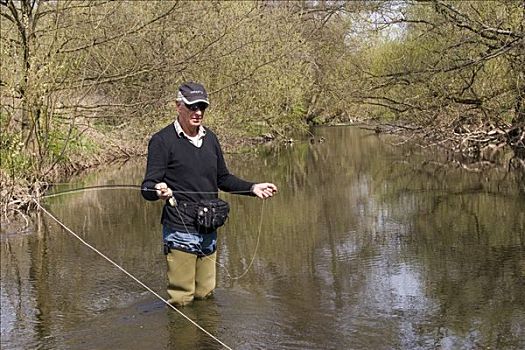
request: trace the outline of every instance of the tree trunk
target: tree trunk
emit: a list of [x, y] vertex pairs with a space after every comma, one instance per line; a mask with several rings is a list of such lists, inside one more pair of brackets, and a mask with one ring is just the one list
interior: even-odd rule
[[[517, 89], [516, 94], [515, 115], [512, 122], [513, 126], [520, 128], [522, 132], [525, 131], [525, 35], [521, 39], [521, 44], [519, 45], [519, 49], [517, 63], [518, 65], [516, 71], [516, 87]], [[523, 0], [522, 5], [522, 20], [520, 28], [520, 31], [523, 35], [525, 32], [525, 0]]]

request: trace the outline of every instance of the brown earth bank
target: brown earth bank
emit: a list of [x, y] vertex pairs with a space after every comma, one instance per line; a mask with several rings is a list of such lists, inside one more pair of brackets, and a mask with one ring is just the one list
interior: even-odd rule
[[[525, 128], [511, 127], [501, 127], [493, 125], [459, 125], [452, 129], [426, 128], [404, 123], [369, 123], [351, 124], [380, 134], [394, 134], [398, 140], [397, 146], [409, 142], [419, 145], [422, 151], [438, 148], [443, 157], [433, 161], [439, 167], [459, 167], [472, 172], [482, 172], [497, 168], [503, 171], [520, 173], [525, 177]], [[35, 176], [30, 179], [22, 179], [0, 172], [0, 200], [2, 215], [1, 221], [3, 233], [23, 232], [29, 225], [31, 216], [37, 209], [36, 201], [50, 188], [52, 183], [68, 181], [72, 176], [87, 173], [117, 163], [145, 157], [146, 153], [147, 138], [140, 140], [131, 140], [123, 142], [104, 142], [103, 151], [88, 155], [78, 155], [71, 157], [67, 163], [57, 165], [44, 176]], [[273, 142], [277, 144], [294, 142], [293, 140], [276, 138], [272, 135], [263, 135], [259, 137], [245, 138], [228, 136], [221, 142], [226, 153], [238, 152], [251, 146], [267, 142]]]
[[402, 123], [398, 124], [382, 123], [372, 127], [364, 125], [364, 128], [371, 129], [378, 133], [393, 133], [399, 135], [400, 139], [399, 143], [413, 142], [423, 149], [437, 148], [441, 150], [444, 156], [443, 166], [462, 167], [468, 171], [479, 172], [496, 167], [525, 174], [525, 126], [499, 126], [491, 123], [474, 125], [466, 123], [457, 125], [452, 128], [428, 127], [421, 127]]

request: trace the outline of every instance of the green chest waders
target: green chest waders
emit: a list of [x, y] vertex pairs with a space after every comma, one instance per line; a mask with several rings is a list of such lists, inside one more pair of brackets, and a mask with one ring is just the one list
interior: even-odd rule
[[216, 252], [208, 256], [200, 257], [194, 254], [172, 249], [166, 256], [167, 260], [168, 287], [167, 291], [170, 297], [169, 302], [174, 305], [182, 306], [192, 302], [194, 298], [201, 299], [210, 295], [214, 290], [216, 283], [216, 267], [215, 263], [216, 257]]

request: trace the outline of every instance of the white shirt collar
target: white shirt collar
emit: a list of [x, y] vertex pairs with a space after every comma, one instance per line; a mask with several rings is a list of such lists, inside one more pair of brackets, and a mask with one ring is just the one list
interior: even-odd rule
[[181, 137], [185, 137], [187, 139], [193, 144], [199, 148], [202, 144], [202, 140], [206, 134], [206, 132], [205, 128], [201, 125], [200, 124], [199, 129], [197, 135], [193, 137], [185, 133], [180, 124], [178, 120], [174, 120], [174, 125], [177, 135]]

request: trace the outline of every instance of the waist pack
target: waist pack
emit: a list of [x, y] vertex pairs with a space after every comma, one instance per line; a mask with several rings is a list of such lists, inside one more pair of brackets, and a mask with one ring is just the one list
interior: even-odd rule
[[225, 224], [229, 214], [230, 208], [229, 204], [225, 201], [219, 198], [215, 198], [217, 199], [205, 200], [198, 203], [196, 209], [196, 216], [195, 221], [197, 226], [201, 229], [208, 231], [213, 231]]

